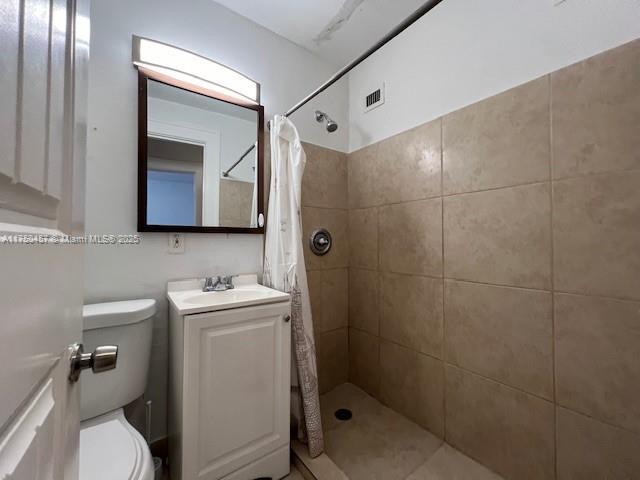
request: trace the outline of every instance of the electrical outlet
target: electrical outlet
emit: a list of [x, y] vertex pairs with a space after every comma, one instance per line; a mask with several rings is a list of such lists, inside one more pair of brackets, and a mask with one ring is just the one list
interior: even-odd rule
[[185, 249], [185, 239], [183, 234], [179, 233], [169, 233], [169, 245], [168, 252], [171, 254], [180, 254], [184, 253]]

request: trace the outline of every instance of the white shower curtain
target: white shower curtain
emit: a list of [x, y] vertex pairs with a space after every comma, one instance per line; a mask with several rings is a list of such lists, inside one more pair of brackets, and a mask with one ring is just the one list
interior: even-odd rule
[[290, 120], [277, 114], [271, 123], [271, 181], [265, 244], [264, 285], [292, 294], [292, 343], [293, 349], [291, 403], [292, 413], [297, 424], [298, 439], [308, 444], [310, 457], [317, 457], [324, 449], [319, 400], [315, 347], [310, 302], [303, 251], [301, 217], [301, 187], [306, 158], [296, 128]]

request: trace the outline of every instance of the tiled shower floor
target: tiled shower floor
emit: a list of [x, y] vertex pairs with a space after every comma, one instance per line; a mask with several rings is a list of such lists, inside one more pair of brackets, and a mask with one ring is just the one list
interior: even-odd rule
[[[421, 427], [385, 406], [352, 384], [346, 383], [321, 396], [322, 421], [325, 434], [325, 451], [334, 463], [352, 480], [501, 480], [499, 476], [442, 441]], [[349, 408], [354, 417], [348, 421], [337, 420], [333, 413], [339, 408]]]
[[283, 478], [282, 480], [305, 480], [301, 473], [299, 471], [296, 467], [292, 465], [291, 468], [290, 474]]

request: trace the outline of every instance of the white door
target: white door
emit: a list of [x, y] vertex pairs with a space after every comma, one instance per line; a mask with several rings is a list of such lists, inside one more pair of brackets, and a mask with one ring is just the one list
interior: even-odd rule
[[83, 203], [86, 124], [86, 89], [89, 36], [88, 3], [84, 0], [0, 0], [0, 476], [1, 480], [77, 479], [79, 428], [78, 388], [68, 381], [70, 358], [69, 344], [81, 341], [82, 274], [83, 247], [79, 245], [38, 244], [37, 242], [67, 234], [83, 234]]
[[[289, 303], [276, 304], [185, 316], [184, 325], [184, 362], [182, 473], [183, 480], [209, 480], [218, 479], [280, 448], [289, 444], [289, 402], [290, 340]], [[288, 450], [284, 457], [284, 473], [288, 472]]]

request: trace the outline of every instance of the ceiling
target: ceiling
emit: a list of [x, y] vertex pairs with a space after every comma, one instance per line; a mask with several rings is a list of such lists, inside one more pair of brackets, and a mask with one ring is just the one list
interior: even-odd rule
[[424, 0], [272, 0], [214, 0], [218, 3], [305, 48], [338, 67], [348, 64], [420, 7]]

